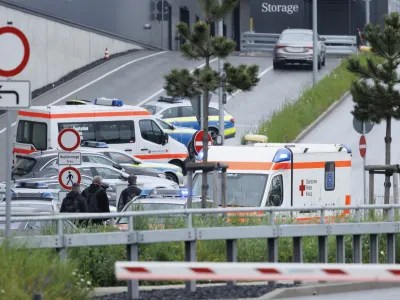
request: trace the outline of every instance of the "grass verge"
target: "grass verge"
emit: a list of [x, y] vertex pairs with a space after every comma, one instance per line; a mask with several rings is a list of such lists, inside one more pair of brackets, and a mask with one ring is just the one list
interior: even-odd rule
[[0, 299], [15, 300], [28, 299], [32, 299], [34, 294], [41, 294], [44, 299], [73, 300], [84, 300], [89, 299], [89, 294], [92, 289], [92, 285], [88, 276], [79, 275], [77, 267], [79, 265], [72, 261], [65, 263], [61, 262], [58, 255], [53, 250], [43, 249], [28, 249], [11, 247], [7, 252], [4, 242], [0, 247]]
[[[289, 101], [284, 104], [280, 110], [274, 111], [268, 120], [261, 122], [257, 130], [257, 134], [266, 135], [269, 142], [283, 143], [292, 141], [308, 126], [313, 122], [334, 103], [340, 99], [350, 88], [352, 81], [358, 78], [346, 69], [348, 57], [341, 60], [340, 64], [328, 75], [319, 81], [316, 86], [306, 89], [296, 102]], [[366, 62], [366, 57], [372, 54], [363, 54], [359, 56], [363, 64]], [[242, 138], [242, 144], [245, 142]]]

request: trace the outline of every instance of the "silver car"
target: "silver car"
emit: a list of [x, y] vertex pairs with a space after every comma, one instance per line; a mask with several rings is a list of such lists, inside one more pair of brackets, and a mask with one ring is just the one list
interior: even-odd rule
[[[312, 65], [313, 61], [313, 31], [306, 29], [287, 29], [282, 32], [275, 46], [273, 53], [273, 68], [276, 69], [282, 68], [284, 64], [303, 64]], [[325, 39], [318, 36], [318, 69], [325, 65], [326, 57], [326, 50]]]

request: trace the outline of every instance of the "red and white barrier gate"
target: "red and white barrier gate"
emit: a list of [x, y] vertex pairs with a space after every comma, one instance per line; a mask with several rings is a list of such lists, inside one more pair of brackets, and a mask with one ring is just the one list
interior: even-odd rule
[[385, 282], [400, 281], [400, 265], [384, 264], [318, 264], [278, 263], [197, 263], [175, 262], [116, 262], [115, 267], [115, 272], [117, 280], [211, 280], [222, 281], [239, 280], [270, 281], [286, 280], [317, 281], [364, 281], [369, 282], [378, 281]]

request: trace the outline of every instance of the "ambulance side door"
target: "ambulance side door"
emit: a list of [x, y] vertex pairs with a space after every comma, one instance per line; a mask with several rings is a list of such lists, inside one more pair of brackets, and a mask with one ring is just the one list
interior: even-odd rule
[[268, 207], [280, 207], [286, 205], [285, 201], [284, 188], [284, 175], [281, 171], [271, 175], [272, 176], [270, 181], [269, 182], [267, 197], [265, 206]]
[[142, 118], [137, 121], [137, 135], [138, 147], [137, 151], [139, 155], [139, 158], [147, 160], [152, 160], [153, 158], [159, 160], [160, 155], [168, 153], [168, 144], [165, 140], [165, 133], [157, 123], [153, 120], [149, 118]]

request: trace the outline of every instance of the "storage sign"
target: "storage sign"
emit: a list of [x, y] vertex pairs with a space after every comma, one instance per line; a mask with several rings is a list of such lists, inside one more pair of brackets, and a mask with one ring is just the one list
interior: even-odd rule
[[270, 4], [266, 2], [265, 2], [261, 4], [262, 8], [262, 12], [264, 13], [268, 12], [269, 13], [285, 13], [291, 15], [294, 13], [297, 13], [299, 10], [299, 6], [297, 5], [286, 5], [278, 4], [280, 5], [274, 4]]

